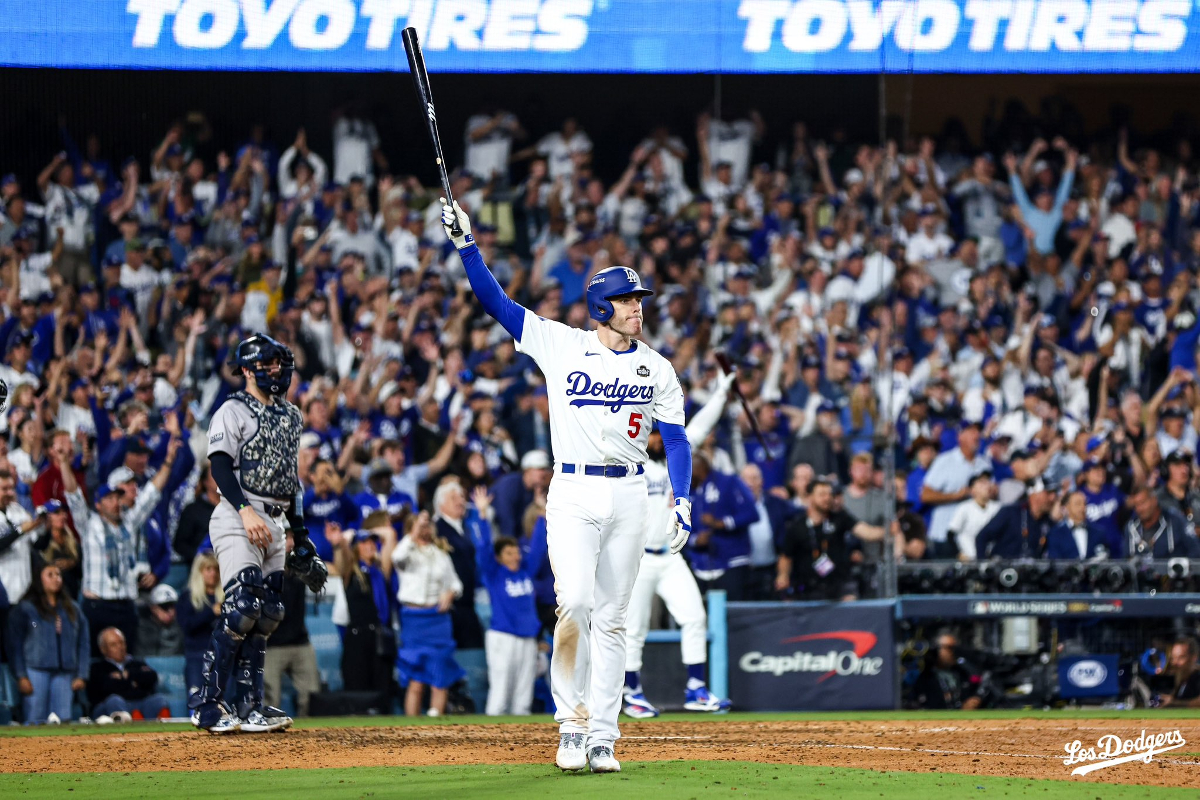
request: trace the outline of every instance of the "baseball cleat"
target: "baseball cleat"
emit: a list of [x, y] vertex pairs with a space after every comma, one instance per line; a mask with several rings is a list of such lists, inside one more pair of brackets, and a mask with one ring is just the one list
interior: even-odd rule
[[615, 773], [621, 770], [620, 764], [615, 757], [612, 747], [605, 745], [597, 745], [587, 750], [587, 760], [590, 771], [594, 773]]
[[192, 724], [199, 729], [208, 731], [210, 733], [219, 735], [224, 734], [236, 733], [241, 729], [238, 721], [233, 715], [226, 713], [222, 713], [216, 721], [210, 724], [203, 724], [201, 718], [201, 711], [198, 709], [192, 712], [191, 719]]
[[624, 696], [624, 714], [635, 719], [650, 719], [658, 716], [660, 712], [647, 700], [641, 690], [633, 693], [626, 693]]
[[253, 709], [247, 714], [246, 718], [238, 720], [240, 731], [246, 733], [259, 733], [285, 730], [293, 724], [293, 719], [277, 708], [267, 706], [260, 709]]
[[712, 712], [727, 711], [731, 708], [731, 702], [717, 697], [705, 686], [699, 688], [687, 690], [684, 705], [685, 711]]
[[555, 763], [561, 769], [565, 771], [576, 771], [584, 769], [589, 763], [584, 750], [584, 735], [579, 733], [561, 735]]
[[120, 724], [124, 724], [132, 722], [133, 718], [131, 714], [126, 711], [119, 710], [113, 712], [111, 716], [114, 722]]

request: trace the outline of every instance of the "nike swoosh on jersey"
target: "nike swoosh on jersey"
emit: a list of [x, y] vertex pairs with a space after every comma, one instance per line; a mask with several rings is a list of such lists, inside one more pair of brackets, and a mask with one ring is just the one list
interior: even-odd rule
[[599, 353], [585, 352], [584, 356], [586, 357], [591, 356], [597, 356], [601, 354]]

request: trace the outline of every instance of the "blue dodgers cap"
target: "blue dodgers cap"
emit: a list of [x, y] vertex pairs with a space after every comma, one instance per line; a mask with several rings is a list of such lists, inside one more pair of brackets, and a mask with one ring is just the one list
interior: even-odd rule
[[801, 365], [802, 369], [820, 369], [822, 365], [821, 360], [815, 356], [806, 356], [802, 361]]
[[832, 402], [825, 400], [820, 403], [816, 409], [817, 413], [837, 413], [837, 408]]
[[62, 501], [55, 499], [49, 499], [43, 506], [47, 513], [57, 513], [65, 510], [65, 506]]
[[98, 503], [106, 497], [115, 492], [120, 492], [120, 488], [114, 488], [106, 484], [102, 484], [95, 489], [94, 501]]
[[0, 187], [4, 187], [13, 184], [19, 183], [18, 179], [14, 173], [7, 173], [0, 181]]

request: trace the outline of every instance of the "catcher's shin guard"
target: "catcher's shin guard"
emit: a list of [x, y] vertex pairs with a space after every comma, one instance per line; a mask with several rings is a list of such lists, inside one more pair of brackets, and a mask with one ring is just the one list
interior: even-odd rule
[[263, 580], [260, 568], [248, 566], [226, 585], [226, 596], [222, 608], [221, 623], [213, 633], [204, 658], [203, 680], [198, 692], [189, 698], [189, 708], [195, 709], [207, 704], [220, 702], [224, 696], [227, 677], [230, 673], [247, 636], [254, 630], [262, 614]]

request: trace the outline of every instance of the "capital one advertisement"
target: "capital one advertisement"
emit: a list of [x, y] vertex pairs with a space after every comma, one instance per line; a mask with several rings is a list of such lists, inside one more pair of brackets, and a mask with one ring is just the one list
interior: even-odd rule
[[727, 614], [730, 698], [736, 709], [762, 711], [783, 710], [859, 710], [895, 708], [895, 661], [892, 608], [888, 605], [836, 604], [817, 606], [730, 604]]
[[229, 70], [406, 71], [400, 31], [410, 25], [418, 31], [431, 72], [877, 73], [940, 72], [1194, 72], [1200, 63], [1200, 4], [1186, 0], [40, 0], [0, 3], [0, 66]]

